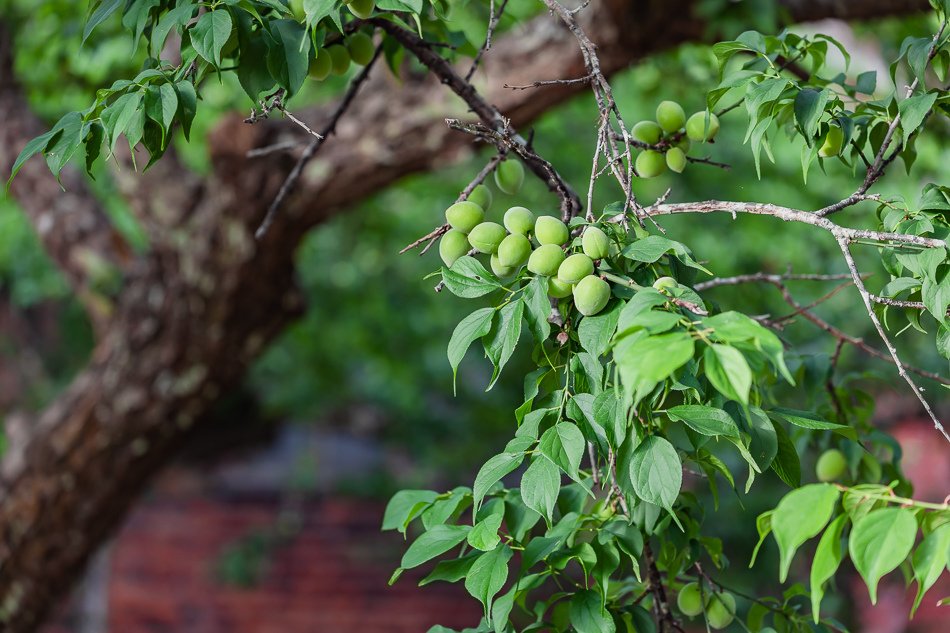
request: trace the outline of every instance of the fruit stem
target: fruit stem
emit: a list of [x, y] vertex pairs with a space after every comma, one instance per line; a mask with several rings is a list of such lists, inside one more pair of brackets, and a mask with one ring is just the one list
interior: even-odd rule
[[600, 276], [606, 280], [621, 284], [639, 291], [644, 289], [644, 287], [634, 282], [633, 280], [604, 271], [598, 271], [599, 276]]

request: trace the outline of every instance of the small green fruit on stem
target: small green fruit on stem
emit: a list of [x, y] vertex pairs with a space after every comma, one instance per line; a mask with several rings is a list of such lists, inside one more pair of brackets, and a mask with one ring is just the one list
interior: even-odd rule
[[842, 477], [847, 470], [847, 459], [841, 451], [836, 449], [831, 449], [822, 453], [816, 463], [816, 475], [820, 482], [828, 482], [836, 480]]
[[320, 81], [324, 80], [330, 75], [332, 68], [332, 63], [330, 55], [326, 50], [321, 48], [317, 50], [315, 58], [311, 61], [308, 72], [310, 78]]
[[494, 274], [500, 278], [504, 278], [512, 276], [518, 270], [519, 266], [505, 266], [501, 261], [497, 254], [492, 254], [490, 257], [490, 266]]
[[659, 152], [651, 150], [646, 150], [639, 154], [635, 162], [635, 167], [639, 176], [645, 178], [652, 178], [658, 176], [664, 172], [666, 168], [666, 161], [664, 155]]
[[346, 48], [340, 44], [329, 46], [326, 50], [330, 57], [333, 75], [343, 75], [348, 69], [351, 62], [350, 55]]
[[703, 612], [703, 598], [700, 586], [698, 582], [693, 582], [684, 586], [680, 591], [677, 597], [677, 605], [680, 612], [688, 617], [694, 617]]
[[529, 258], [527, 265], [528, 270], [537, 275], [546, 276], [550, 277], [556, 275], [560, 265], [564, 261], [565, 257], [564, 253], [559, 245], [553, 244], [543, 244], [533, 251]]
[[573, 284], [568, 284], [561, 281], [556, 277], [550, 277], [548, 281], [548, 295], [554, 298], [565, 298], [572, 295]]
[[707, 112], [702, 111], [692, 114], [686, 124], [686, 134], [689, 140], [696, 142], [707, 142], [713, 140], [718, 133], [720, 125], [717, 115], [708, 112], [708, 123], [707, 120]]
[[840, 127], [832, 126], [829, 129], [824, 142], [819, 150], [818, 155], [823, 158], [836, 156], [841, 153], [844, 137], [843, 132]]
[[668, 150], [665, 155], [666, 163], [670, 170], [677, 173], [682, 173], [687, 164], [687, 159], [683, 150], [678, 147], [673, 147]]
[[684, 110], [677, 102], [668, 100], [660, 103], [656, 110], [656, 119], [658, 124], [665, 132], [670, 133], [676, 132], [682, 128], [686, 122], [686, 116]]
[[347, 39], [346, 46], [353, 62], [364, 67], [371, 61], [375, 51], [375, 47], [372, 38], [367, 34], [363, 32], [356, 32]]
[[534, 229], [535, 221], [535, 216], [529, 209], [520, 206], [516, 206], [508, 209], [505, 214], [503, 222], [505, 226], [511, 233], [516, 234], [526, 235]]
[[536, 219], [534, 230], [535, 237], [539, 243], [543, 245], [548, 244], [563, 245], [569, 238], [569, 232], [567, 227], [560, 219], [549, 216], [541, 216]]
[[713, 593], [709, 596], [706, 607], [706, 616], [709, 626], [715, 629], [722, 629], [731, 624], [735, 617], [736, 607], [735, 597], [731, 593], [725, 592]]
[[514, 195], [518, 193], [523, 183], [524, 177], [524, 168], [518, 160], [508, 159], [499, 164], [495, 171], [494, 176], [496, 184], [501, 191], [510, 195]]
[[557, 277], [561, 281], [568, 284], [577, 284], [584, 278], [592, 274], [594, 270], [594, 266], [591, 258], [583, 254], [575, 254], [566, 258], [561, 264], [558, 269]]
[[652, 121], [639, 121], [631, 130], [631, 135], [634, 140], [650, 145], [654, 145], [659, 142], [663, 131], [661, 127], [656, 123]]
[[669, 289], [675, 288], [679, 285], [677, 281], [673, 277], [665, 276], [657, 279], [653, 284], [653, 288], [657, 290], [662, 292]]
[[456, 260], [463, 256], [469, 251], [470, 247], [467, 237], [464, 233], [453, 229], [445, 233], [440, 240], [439, 247], [440, 256], [446, 266], [450, 267], [454, 264]]
[[591, 274], [583, 278], [574, 286], [573, 291], [574, 302], [576, 307], [581, 314], [585, 316], [593, 316], [600, 312], [606, 305], [610, 299], [611, 293], [609, 284], [595, 275]]
[[523, 235], [515, 233], [509, 235], [502, 240], [498, 247], [497, 255], [501, 265], [509, 267], [517, 267], [526, 263], [532, 251], [531, 244], [527, 237]]
[[467, 201], [477, 204], [485, 211], [488, 211], [493, 201], [493, 197], [490, 189], [485, 184], [478, 184], [468, 196]]
[[608, 255], [610, 247], [610, 240], [604, 231], [595, 226], [588, 226], [585, 230], [582, 239], [582, 247], [585, 254], [593, 260], [597, 260], [602, 259]]
[[451, 205], [445, 212], [446, 221], [452, 228], [467, 234], [484, 219], [484, 210], [478, 205], [469, 201], [463, 201]]
[[471, 246], [481, 253], [490, 254], [496, 253], [500, 244], [507, 234], [504, 227], [494, 222], [482, 222], [473, 228], [469, 234], [468, 239]]
[[375, 6], [375, 0], [353, 0], [347, 3], [347, 6], [351, 13], [355, 16], [362, 19], [367, 19], [372, 16]]

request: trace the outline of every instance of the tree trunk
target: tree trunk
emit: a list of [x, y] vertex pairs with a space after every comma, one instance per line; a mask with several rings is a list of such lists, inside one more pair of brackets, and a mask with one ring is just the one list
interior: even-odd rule
[[[213, 174], [201, 182], [169, 158], [144, 175], [122, 175], [121, 183], [150, 237], [150, 252], [133, 260], [75, 174], [67, 174], [65, 195], [36, 159], [15, 180], [14, 191], [51, 254], [80, 293], [87, 281], [77, 250], [85, 248], [125, 267], [125, 284], [100, 333], [90, 364], [44, 412], [21, 426], [0, 466], [0, 619], [10, 633], [34, 631], [92, 554], [115, 527], [146, 482], [178, 449], [190, 430], [207, 418], [220, 394], [234, 387], [247, 365], [302, 307], [293, 283], [293, 251], [306, 230], [410, 173], [432, 170], [469, 152], [470, 138], [445, 128], [444, 117], [467, 117], [464, 104], [429, 76], [396, 83], [379, 66], [336, 130], [311, 163], [267, 234], [256, 243], [253, 234], [295, 158], [286, 153], [248, 160], [247, 150], [301, 136], [284, 121], [266, 121], [250, 127], [235, 116], [223, 121], [211, 138]], [[582, 84], [546, 86], [535, 90], [508, 90], [504, 86], [586, 74], [572, 34], [545, 14], [495, 43], [476, 77], [476, 87], [518, 127], [588, 87]], [[596, 0], [578, 16], [597, 47], [604, 72], [611, 75], [651, 52], [703, 36], [705, 25], [681, 7], [672, 16], [669, 1]], [[7, 170], [19, 148], [39, 131], [6, 67], [0, 67], [0, 166]], [[785, 0], [790, 18], [869, 17], [926, 7], [925, 0]], [[311, 123], [327, 117], [330, 107], [300, 114]]]

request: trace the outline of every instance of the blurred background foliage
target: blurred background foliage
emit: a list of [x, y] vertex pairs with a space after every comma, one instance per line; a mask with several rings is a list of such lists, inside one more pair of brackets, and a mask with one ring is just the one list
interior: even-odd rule
[[[492, 392], [484, 392], [490, 376], [489, 364], [472, 355], [462, 364], [457, 398], [453, 396], [445, 347], [455, 324], [478, 305], [431, 291], [434, 282], [423, 278], [439, 266], [437, 248], [425, 256], [396, 254], [399, 249], [441, 222], [443, 212], [489, 156], [479, 155], [435, 173], [410, 177], [310, 233], [298, 251], [298, 276], [308, 302], [306, 313], [274, 342], [252, 368], [246, 385], [271, 419], [318, 424], [332, 413], [369, 405], [381, 413], [378, 440], [409, 455], [411, 465], [396, 477], [373, 477], [370, 485], [350, 487], [384, 496], [397, 487], [464, 481], [512, 435], [529, 345], [523, 345]], [[81, 49], [79, 43], [86, 2], [5, 0], [0, 5], [17, 23], [17, 70], [36, 112], [48, 121], [88, 104], [95, 88], [134, 72], [142, 61], [115, 18]], [[714, 198], [775, 202], [801, 209], [819, 208], [851, 193], [861, 178], [845, 165], [826, 160], [826, 174], [813, 169], [806, 186], [802, 180], [797, 147], [777, 138], [773, 145], [778, 164], [763, 163], [762, 179], [756, 180], [751, 154], [741, 143], [746, 124], [741, 107], [723, 118], [723, 131], [712, 146], [693, 150], [732, 165], [729, 171], [701, 165], [637, 184], [637, 197], [646, 204], [672, 187], [670, 202]], [[93, 343], [82, 312], [13, 201], [0, 196], [0, 300], [23, 312], [48, 304], [58, 305], [58, 344], [41, 352], [44, 371], [14, 403], [20, 408], [37, 409], [54, 396], [86, 359]], [[734, 219], [724, 215], [662, 219], [670, 237], [688, 243], [696, 256], [721, 277], [755, 271], [844, 272], [836, 245], [805, 227], [754, 217]], [[651, 117], [659, 100], [676, 99], [690, 112], [703, 107], [706, 89], [718, 82], [713, 58], [707, 46], [687, 45], [644, 61], [614, 79], [615, 94], [628, 124]], [[579, 190], [586, 190], [595, 134], [593, 97], [584, 95], [544, 116], [534, 127], [536, 145]], [[885, 67], [905, 35], [931, 32], [928, 18], [913, 18], [848, 29], [835, 24], [836, 34], [859, 45], [850, 73]], [[918, 158], [908, 178], [897, 164], [878, 190], [915, 201], [923, 185], [944, 175], [950, 156], [945, 119], [939, 120], [917, 144]], [[208, 170], [206, 135], [221, 115], [252, 106], [231, 76], [207, 82], [191, 144], [180, 143], [177, 149], [194, 170]], [[756, 486], [752, 497], [722, 496], [723, 509], [748, 516], [748, 521], [717, 522], [738, 563], [732, 569], [743, 571], [754, 539], [748, 539], [756, 513], [772, 507], [784, 489], [773, 475], [770, 485]], [[778, 15], [771, 1], [703, 0], [700, 10], [713, 17], [716, 33], [728, 38], [748, 28], [771, 30]], [[824, 400], [824, 373], [835, 342], [801, 319], [781, 333], [806, 353], [799, 362], [807, 393]], [[748, 285], [716, 290], [709, 296], [725, 308], [782, 316], [790, 310], [773, 287]], [[848, 348], [843, 355], [839, 377], [878, 394], [896, 384], [894, 369]], [[849, 288], [821, 306], [819, 313], [851, 334], [875, 340], [855, 290]], [[507, 207], [518, 204], [553, 214], [557, 203], [538, 181], [530, 180], [516, 200], [497, 191], [489, 216], [499, 220]], [[910, 328], [897, 338], [910, 362], [932, 370], [947, 371], [933, 348], [932, 339]], [[93, 187], [121, 229], [141, 246], [136, 228], [111, 183], [108, 170], [101, 170]], [[310, 85], [291, 107], [332, 99], [346, 85], [345, 77]], [[471, 2], [458, 11], [459, 28], [484, 32], [485, 7]], [[531, 0], [512, 0], [503, 27], [511, 28], [537, 10]], [[876, 288], [887, 278], [866, 246], [858, 260]], [[0, 330], [0, 353], [5, 363], [16, 363], [23, 346]], [[805, 305], [831, 289], [825, 285], [798, 283], [791, 287]], [[620, 196], [605, 177], [595, 193], [598, 208]], [[776, 577], [768, 567], [777, 557], [765, 553], [754, 573], [759, 578]], [[863, 222], [870, 213], [868, 206], [848, 211], [841, 221]], [[886, 73], [878, 72], [878, 91], [892, 90]]]

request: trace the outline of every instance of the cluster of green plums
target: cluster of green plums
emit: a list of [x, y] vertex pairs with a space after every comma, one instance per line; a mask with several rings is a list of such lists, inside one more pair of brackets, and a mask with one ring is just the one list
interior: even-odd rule
[[719, 592], [714, 592], [708, 589], [704, 592], [697, 581], [684, 586], [680, 591], [677, 597], [677, 605], [681, 613], [689, 617], [694, 617], [705, 612], [707, 624], [714, 629], [721, 629], [726, 627], [734, 621], [736, 610], [736, 601], [734, 596], [727, 591]]
[[[445, 212], [446, 221], [450, 228], [442, 237], [439, 246], [440, 255], [445, 265], [451, 267], [456, 260], [472, 251], [489, 255], [491, 270], [500, 278], [515, 276], [524, 266], [532, 274], [546, 278], [550, 296], [558, 299], [572, 297], [576, 308], [585, 316], [597, 314], [605, 307], [611, 296], [610, 285], [594, 273], [595, 262], [609, 255], [611, 244], [608, 235], [601, 229], [592, 225], [586, 227], [582, 235], [580, 252], [571, 253], [567, 245], [571, 239], [569, 227], [558, 218], [546, 215], [537, 216], [524, 206], [513, 206], [504, 213], [503, 224], [485, 220], [485, 213], [492, 203], [492, 192], [484, 185], [478, 185], [465, 200], [452, 205]], [[501, 163], [495, 173], [495, 182], [502, 191], [513, 195], [519, 190], [523, 179], [523, 168], [520, 163], [509, 160]]]
[[357, 31], [342, 41], [316, 50], [315, 55], [310, 64], [308, 73], [311, 78], [320, 81], [326, 79], [330, 74], [343, 75], [349, 68], [351, 63], [364, 66], [370, 62], [375, 52], [375, 46], [370, 35], [361, 31]]
[[688, 153], [692, 142], [702, 143], [712, 141], [719, 131], [720, 125], [717, 115], [704, 111], [696, 112], [687, 119], [684, 109], [677, 102], [668, 100], [660, 103], [656, 110], [656, 119], [640, 121], [631, 129], [631, 136], [636, 141], [651, 147], [639, 153], [634, 164], [638, 175], [646, 179], [661, 175], [667, 168], [680, 174], [686, 167]]

